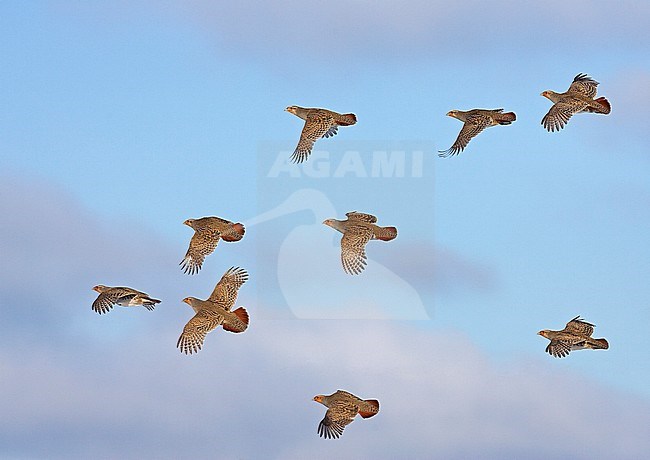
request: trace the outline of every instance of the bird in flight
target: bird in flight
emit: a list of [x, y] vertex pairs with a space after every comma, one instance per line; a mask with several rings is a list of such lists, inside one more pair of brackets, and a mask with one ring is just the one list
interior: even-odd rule
[[248, 280], [248, 274], [244, 269], [237, 267], [231, 267], [222, 277], [207, 300], [202, 300], [192, 297], [188, 297], [182, 300], [194, 309], [196, 314], [187, 322], [177, 342], [177, 347], [185, 354], [197, 353], [202, 347], [207, 333], [222, 325], [223, 329], [231, 332], [238, 333], [244, 332], [247, 328], [249, 323], [249, 317], [247, 312], [242, 306], [231, 312], [231, 310], [235, 303], [239, 288]]
[[190, 241], [189, 247], [184, 258], [179, 264], [184, 272], [191, 275], [198, 273], [202, 266], [205, 257], [214, 251], [220, 239], [229, 242], [239, 241], [243, 238], [245, 231], [244, 225], [240, 223], [234, 223], [218, 217], [204, 217], [197, 219], [188, 219], [184, 221], [184, 225], [191, 227], [195, 232]]
[[118, 305], [126, 307], [132, 307], [143, 306], [150, 311], [154, 309], [155, 305], [162, 301], [150, 297], [146, 293], [127, 287], [112, 287], [101, 285], [95, 285], [92, 289], [100, 294], [92, 305], [92, 309], [99, 314], [106, 313], [112, 309], [114, 305]]
[[593, 349], [609, 349], [609, 344], [605, 338], [596, 339], [591, 337], [594, 330], [594, 325], [585, 321], [577, 316], [567, 323], [565, 328], [559, 331], [547, 330], [541, 330], [537, 334], [550, 340], [550, 342], [545, 351], [555, 357], [561, 358], [567, 356], [572, 350]]
[[576, 75], [567, 92], [559, 93], [549, 90], [542, 92], [541, 95], [549, 99], [554, 103], [550, 110], [542, 119], [541, 124], [550, 132], [558, 131], [563, 128], [574, 114], [584, 112], [606, 114], [611, 113], [611, 107], [609, 102], [605, 97], [601, 97], [594, 99], [597, 93], [597, 87], [599, 83], [583, 73]]
[[454, 144], [448, 149], [444, 151], [439, 151], [439, 156], [445, 158], [450, 156], [457, 155], [464, 150], [471, 139], [476, 136], [487, 127], [499, 125], [508, 125], [517, 119], [514, 112], [509, 112], [503, 113], [503, 109], [494, 109], [490, 110], [484, 109], [474, 109], [469, 111], [451, 110], [445, 115], [458, 119], [464, 123]]
[[369, 418], [375, 415], [379, 412], [379, 402], [374, 399], [364, 400], [346, 391], [338, 390], [331, 395], [316, 395], [313, 400], [322, 404], [328, 408], [323, 419], [319, 424], [318, 429], [319, 436], [327, 439], [334, 438], [339, 438], [342, 434], [345, 427], [353, 421], [357, 414], [361, 415], [364, 418]]
[[376, 224], [377, 218], [372, 215], [354, 211], [346, 213], [347, 219], [345, 220], [327, 219], [322, 223], [344, 234], [341, 240], [341, 260], [345, 272], [352, 275], [360, 274], [365, 268], [367, 257], [365, 251], [365, 246], [369, 240], [378, 239], [384, 241], [390, 241], [397, 237], [397, 231], [396, 227], [381, 227]]
[[322, 137], [327, 138], [331, 137], [337, 134], [339, 126], [347, 126], [354, 125], [357, 121], [356, 115], [351, 113], [345, 114], [341, 114], [326, 109], [316, 108], [305, 108], [297, 106], [289, 106], [285, 110], [306, 121], [305, 122], [298, 144], [291, 157], [292, 162], [296, 163], [300, 163], [306, 160], [311, 153], [314, 143]]

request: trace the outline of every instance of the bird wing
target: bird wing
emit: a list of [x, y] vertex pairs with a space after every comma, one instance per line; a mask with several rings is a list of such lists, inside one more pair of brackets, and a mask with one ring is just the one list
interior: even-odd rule
[[475, 137], [487, 127], [490, 125], [490, 120], [488, 116], [480, 114], [477, 114], [468, 116], [462, 127], [456, 140], [452, 146], [447, 151], [439, 151], [439, 156], [444, 158], [458, 154], [464, 150], [471, 139]]
[[374, 216], [369, 214], [354, 211], [352, 212], [345, 213], [349, 220], [358, 220], [370, 223], [376, 223], [378, 218]]
[[341, 258], [343, 267], [346, 273], [355, 275], [361, 273], [365, 267], [366, 263], [365, 245], [372, 237], [372, 230], [368, 227], [356, 225], [349, 225], [346, 229], [341, 240]]
[[594, 330], [594, 325], [583, 320], [578, 316], [577, 316], [566, 324], [564, 331], [570, 333], [579, 335], [585, 337], [589, 337], [593, 334]]
[[564, 357], [568, 355], [571, 349], [571, 343], [556, 339], [552, 339], [546, 348], [546, 352], [547, 352], [553, 356], [559, 358]]
[[243, 269], [239, 267], [232, 267], [226, 271], [220, 280], [216, 285], [211, 295], [207, 300], [216, 304], [228, 311], [230, 310], [236, 301], [238, 290], [248, 279], [248, 273]]
[[335, 124], [321, 137], [326, 138], [332, 137], [338, 133], [338, 125]]
[[179, 264], [184, 272], [191, 275], [198, 273], [206, 256], [212, 253], [217, 246], [220, 236], [220, 232], [215, 229], [205, 229], [200, 231], [196, 231], [191, 240], [186, 254], [184, 258]]
[[202, 309], [191, 318], [184, 327], [183, 331], [178, 340], [177, 345], [181, 352], [188, 354], [197, 353], [202, 347], [206, 335], [222, 323], [224, 316], [209, 310]]
[[351, 404], [335, 403], [327, 410], [323, 420], [319, 423], [318, 430], [318, 435], [327, 439], [333, 438], [337, 438], [342, 434], [345, 427], [346, 426], [351, 423], [358, 412], [358, 406]]
[[297, 146], [291, 157], [292, 162], [296, 163], [300, 163], [306, 160], [311, 153], [314, 144], [319, 138], [332, 136], [332, 127], [336, 125], [335, 121], [329, 114], [318, 112], [312, 112], [307, 117]]
[[112, 309], [114, 305], [121, 301], [128, 302], [139, 294], [144, 294], [128, 288], [112, 288], [99, 294], [99, 295], [92, 305], [92, 309], [99, 314], [106, 313]]
[[590, 98], [594, 98], [597, 93], [597, 86], [600, 84], [585, 74], [578, 74], [574, 79], [569, 88], [567, 92], [574, 92], [582, 94]]
[[583, 110], [587, 105], [586, 103], [575, 99], [571, 99], [558, 102], [554, 104], [543, 118], [541, 123], [550, 132], [558, 131], [563, 128], [574, 114]]

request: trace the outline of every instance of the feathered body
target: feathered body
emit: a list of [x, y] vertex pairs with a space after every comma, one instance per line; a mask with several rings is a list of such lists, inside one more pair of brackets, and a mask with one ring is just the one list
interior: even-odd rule
[[439, 156], [446, 157], [457, 155], [465, 149], [471, 139], [476, 136], [487, 127], [502, 125], [508, 125], [517, 119], [514, 112], [508, 112], [504, 113], [502, 109], [473, 109], [468, 111], [453, 110], [448, 112], [447, 116], [455, 118], [463, 122], [464, 124], [454, 144], [447, 150], [443, 151], [439, 151]]
[[577, 74], [567, 91], [563, 93], [557, 93], [551, 90], [547, 90], [541, 93], [541, 96], [546, 97], [554, 103], [550, 110], [543, 118], [541, 123], [548, 131], [552, 132], [561, 130], [568, 122], [571, 117], [577, 113], [590, 113], [609, 114], [611, 111], [611, 106], [609, 102], [605, 97], [601, 97], [594, 99], [597, 93], [597, 86], [600, 84], [585, 74]]
[[343, 267], [346, 273], [355, 275], [361, 273], [365, 268], [367, 257], [365, 251], [365, 246], [369, 240], [375, 240], [390, 241], [397, 237], [397, 231], [396, 227], [381, 227], [376, 225], [377, 219], [375, 216], [354, 211], [346, 213], [347, 219], [345, 220], [327, 219], [322, 223], [344, 234], [341, 240], [341, 259]]
[[549, 330], [542, 330], [537, 333], [551, 341], [545, 351], [555, 357], [565, 357], [572, 351], [586, 349], [608, 349], [609, 345], [606, 339], [602, 338], [598, 339], [591, 337], [594, 330], [594, 325], [583, 320], [578, 315], [567, 323], [565, 328], [559, 331]]
[[289, 106], [285, 110], [306, 121], [305, 122], [298, 144], [292, 155], [291, 160], [295, 163], [300, 163], [306, 160], [311, 153], [314, 144], [318, 139], [331, 137], [337, 134], [339, 126], [347, 126], [354, 125], [357, 121], [356, 115], [352, 113], [342, 114], [325, 109], [317, 108], [305, 108], [297, 106]]
[[379, 402], [374, 399], [364, 400], [344, 390], [338, 390], [330, 395], [316, 395], [313, 400], [322, 404], [328, 408], [324, 418], [319, 424], [318, 429], [319, 436], [329, 439], [339, 438], [345, 427], [353, 421], [357, 414], [361, 415], [364, 418], [369, 418], [375, 415], [379, 412]]

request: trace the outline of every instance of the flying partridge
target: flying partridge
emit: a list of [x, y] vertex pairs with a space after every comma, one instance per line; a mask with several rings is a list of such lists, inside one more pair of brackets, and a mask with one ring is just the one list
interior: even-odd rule
[[218, 217], [204, 217], [197, 219], [187, 219], [184, 224], [194, 229], [195, 233], [191, 239], [187, 252], [184, 258], [180, 263], [182, 270], [187, 274], [193, 275], [198, 273], [206, 256], [212, 253], [215, 249], [220, 239], [229, 242], [239, 241], [243, 238], [245, 231], [244, 225], [240, 223], [234, 223]]
[[361, 415], [364, 418], [369, 418], [375, 415], [379, 412], [379, 403], [376, 399], [363, 400], [348, 392], [342, 390], [338, 390], [331, 395], [316, 395], [313, 400], [322, 404], [328, 408], [324, 417], [318, 427], [318, 435], [327, 439], [332, 438], [338, 438], [343, 432], [345, 426], [351, 423], [357, 414]]
[[127, 287], [110, 287], [102, 285], [97, 285], [91, 288], [100, 294], [92, 305], [92, 309], [99, 314], [106, 313], [112, 309], [114, 305], [118, 305], [126, 307], [132, 307], [143, 306], [149, 310], [153, 310], [156, 304], [162, 301], [149, 297], [146, 293]]
[[609, 102], [605, 97], [601, 97], [594, 99], [597, 93], [597, 87], [599, 83], [589, 77], [585, 74], [577, 74], [568, 90], [563, 93], [559, 93], [549, 90], [542, 92], [541, 95], [549, 99], [554, 103], [550, 110], [543, 118], [541, 123], [549, 132], [560, 131], [574, 114], [584, 112], [606, 114], [611, 113], [611, 107]]
[[333, 228], [343, 234], [341, 241], [341, 260], [345, 272], [352, 275], [360, 274], [365, 268], [367, 257], [365, 251], [365, 246], [367, 242], [374, 239], [378, 239], [384, 241], [390, 241], [397, 237], [397, 231], [396, 227], [380, 227], [376, 225], [377, 219], [375, 216], [354, 211], [346, 214], [348, 219], [344, 220], [328, 219], [322, 223]]
[[247, 312], [242, 306], [231, 312], [231, 310], [235, 303], [238, 291], [248, 278], [248, 274], [243, 268], [233, 267], [226, 271], [207, 300], [202, 300], [192, 297], [188, 297], [182, 300], [194, 309], [196, 314], [187, 322], [177, 342], [177, 347], [185, 354], [197, 353], [202, 347], [207, 333], [222, 325], [224, 330], [236, 333], [244, 332], [248, 328], [249, 320]]
[[314, 143], [322, 137], [327, 138], [331, 137], [337, 134], [338, 126], [345, 126], [354, 125], [357, 121], [356, 115], [351, 113], [345, 114], [341, 114], [329, 110], [317, 108], [305, 108], [297, 106], [289, 106], [285, 110], [306, 121], [305, 122], [298, 144], [290, 159], [295, 163], [300, 163], [306, 160], [311, 153]]
[[447, 157], [457, 155], [464, 150], [471, 139], [476, 136], [487, 127], [499, 125], [508, 125], [517, 119], [514, 112], [509, 112], [503, 113], [503, 109], [494, 109], [490, 110], [484, 109], [474, 109], [469, 111], [451, 110], [445, 115], [458, 119], [464, 123], [454, 144], [447, 150], [438, 152], [440, 157]]
[[583, 320], [578, 315], [567, 323], [565, 328], [561, 331], [545, 330], [540, 330], [537, 334], [551, 340], [545, 351], [555, 357], [561, 358], [567, 356], [572, 350], [591, 349], [609, 349], [609, 344], [605, 338], [596, 339], [591, 337], [594, 330], [594, 325]]

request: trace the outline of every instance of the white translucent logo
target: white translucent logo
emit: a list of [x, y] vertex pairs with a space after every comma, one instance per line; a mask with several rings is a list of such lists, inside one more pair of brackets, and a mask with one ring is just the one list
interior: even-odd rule
[[[276, 260], [267, 260], [262, 269], [267, 270], [277, 276], [277, 285], [270, 281], [261, 286], [261, 290], [279, 289], [286, 304], [295, 317], [303, 319], [384, 319], [417, 320], [430, 319], [422, 300], [416, 289], [408, 282], [391, 270], [373, 259], [373, 251], [391, 251], [390, 243], [370, 241], [367, 248], [368, 264], [362, 275], [354, 276], [346, 274], [341, 267], [340, 244], [341, 234], [322, 224], [323, 220], [334, 217], [341, 218], [347, 210], [337, 209], [325, 193], [319, 190], [308, 188], [302, 188], [293, 192], [280, 204], [245, 222], [247, 229], [261, 227], [256, 231], [265, 231], [265, 239], [278, 246]], [[289, 220], [294, 215], [300, 215], [301, 223], [287, 231], [274, 229], [274, 224]]]
[[266, 178], [299, 178], [303, 177], [314, 178], [344, 178], [348, 177], [363, 178], [423, 178], [424, 152], [420, 150], [409, 151], [403, 150], [374, 150], [366, 153], [359, 150], [347, 150], [340, 154], [332, 154], [328, 151], [320, 150], [314, 150], [305, 163], [297, 164], [290, 161], [291, 151], [279, 151], [266, 174]]

